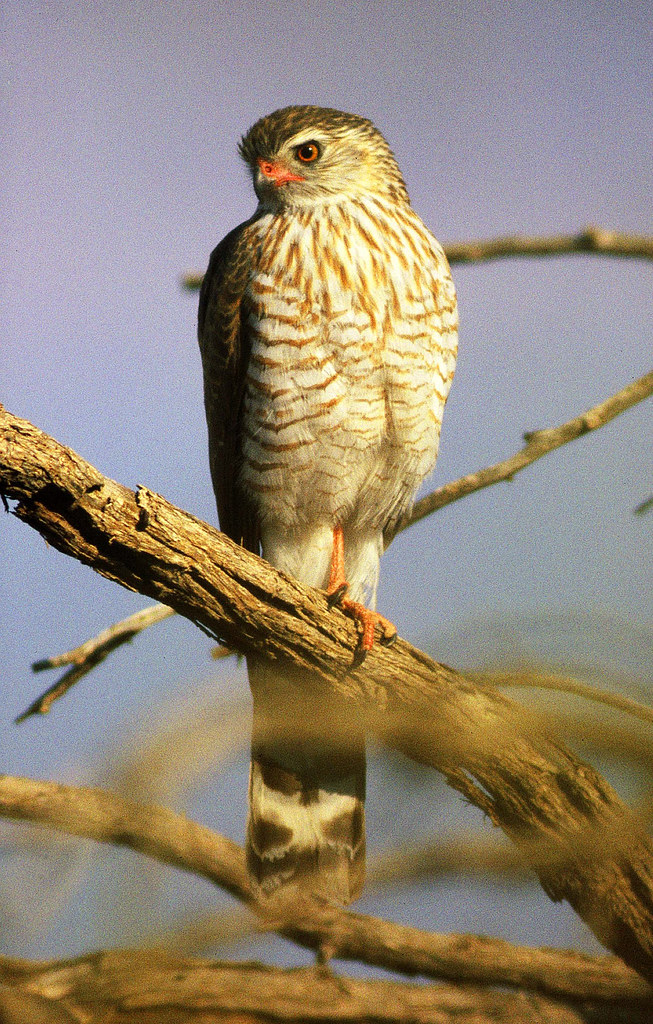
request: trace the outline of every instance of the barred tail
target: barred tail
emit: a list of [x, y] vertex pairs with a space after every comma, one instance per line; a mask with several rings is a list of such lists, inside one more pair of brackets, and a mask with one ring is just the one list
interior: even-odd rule
[[330, 699], [316, 698], [314, 708], [305, 709], [311, 691], [304, 686], [296, 690], [289, 684], [286, 672], [282, 678], [278, 667], [250, 659], [248, 666], [254, 701], [254, 709], [247, 834], [247, 864], [254, 886], [265, 896], [313, 893], [345, 905], [359, 896], [364, 880], [365, 858], [365, 747], [363, 731], [350, 725], [351, 713]]

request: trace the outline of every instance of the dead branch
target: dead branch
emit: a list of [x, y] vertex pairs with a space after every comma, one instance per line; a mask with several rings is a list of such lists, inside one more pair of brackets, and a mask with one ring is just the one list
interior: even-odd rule
[[175, 614], [173, 609], [157, 604], [141, 610], [102, 631], [99, 635], [86, 641], [81, 645], [67, 652], [35, 662], [32, 666], [34, 673], [52, 668], [70, 665], [70, 669], [66, 672], [14, 720], [18, 724], [35, 714], [47, 714], [54, 702], [61, 697], [95, 667], [103, 662], [111, 652], [133, 639], [139, 632], [160, 621]]
[[561, 234], [550, 236], [531, 237], [527, 236], [507, 236], [491, 239], [445, 245], [445, 252], [450, 263], [477, 263], [502, 258], [525, 257], [540, 257], [589, 254], [624, 258], [653, 259], [653, 237], [628, 234], [591, 226], [579, 233], [570, 235]]
[[[430, 843], [412, 844], [378, 854], [367, 860], [365, 890], [367, 894], [402, 883], [451, 874], [460, 877], [498, 876], [520, 883], [532, 876], [517, 848], [490, 836], [469, 833], [446, 838]], [[208, 947], [229, 947], [252, 933], [267, 930], [263, 922], [246, 909], [236, 907], [213, 912], [194, 913], [150, 934], [146, 933], [143, 944], [160, 946], [193, 956]]]
[[[129, 642], [142, 631], [176, 614], [172, 608], [156, 603], [140, 610], [112, 625], [72, 650], [42, 659], [32, 664], [32, 671], [39, 672], [66, 665], [72, 666], [61, 677], [29, 705], [27, 709], [16, 717], [15, 723], [20, 724], [35, 714], [47, 714], [56, 700], [63, 696], [86, 675], [105, 660], [110, 653]], [[215, 661], [235, 653], [225, 646], [217, 646], [212, 654]]]
[[232, 841], [160, 806], [141, 804], [101, 790], [0, 775], [0, 815], [50, 826], [67, 834], [130, 848], [165, 863], [209, 879], [248, 905], [262, 917], [262, 928], [278, 930], [282, 935], [310, 949], [328, 948], [333, 957], [358, 961], [404, 973], [467, 983], [509, 985], [560, 998], [604, 1000], [610, 1002], [649, 1001], [653, 995], [649, 985], [614, 957], [590, 957], [567, 951], [519, 947], [499, 939], [467, 935], [461, 936], [430, 933], [337, 908], [315, 900], [291, 908], [292, 919], [266, 916], [265, 906], [256, 903], [249, 885], [243, 850]]
[[551, 899], [567, 899], [603, 943], [648, 978], [653, 978], [653, 847], [642, 826], [593, 768], [577, 759], [556, 740], [540, 731], [524, 709], [501, 694], [482, 688], [399, 640], [391, 650], [377, 645], [362, 665], [355, 663], [356, 628], [339, 610], [329, 610], [325, 596], [280, 573], [215, 530], [142, 487], [135, 492], [108, 479], [74, 453], [26, 422], [0, 411], [0, 490], [19, 502], [12, 513], [38, 530], [51, 544], [113, 580], [173, 607], [211, 635], [220, 637], [240, 651], [285, 661], [288, 683], [296, 686], [300, 708], [303, 672], [312, 674], [312, 700], [319, 699], [314, 680], [349, 704], [352, 715], [363, 715], [368, 728], [408, 755], [443, 772], [450, 783], [485, 812], [524, 851]]
[[[77, 1020], [93, 1021], [108, 1020], [121, 1024], [138, 1019], [154, 1024], [189, 1024], [193, 1022], [232, 1024], [247, 1022], [267, 1024], [272, 1020], [322, 1022], [326, 1019], [377, 1024], [502, 1024], [584, 1024], [621, 1024], [625, 1007], [588, 1004], [566, 1006], [556, 1000], [531, 994], [492, 991], [469, 986], [425, 985], [337, 977], [314, 969], [286, 970], [250, 963], [237, 965], [175, 956], [160, 950], [118, 951], [91, 954], [69, 961], [34, 963], [0, 958], [0, 1014], [3, 1020], [58, 1022]], [[28, 1007], [29, 1015], [4, 1017], [3, 997], [9, 991], [15, 1008]], [[632, 1005], [627, 1010], [631, 1024], [646, 1024], [649, 1007]], [[31, 1015], [34, 1008], [44, 1016]]]
[[[653, 259], [653, 237], [633, 235], [590, 226], [577, 234], [563, 234], [535, 237], [512, 235], [491, 239], [445, 244], [443, 248], [450, 264], [486, 262], [500, 258], [564, 256], [578, 254], [584, 255], [588, 254], [635, 259]], [[183, 275], [181, 279], [182, 287], [189, 291], [199, 290], [203, 279], [203, 273], [190, 272]]]
[[605, 425], [618, 415], [653, 394], [653, 370], [596, 406], [556, 427], [543, 429], [523, 434], [526, 444], [522, 450], [502, 461], [444, 485], [416, 502], [411, 513], [386, 541], [386, 547], [397, 533], [437, 510], [474, 492], [504, 481], [509, 481], [519, 472], [550, 452], [584, 435]]
[[581, 742], [589, 745], [595, 750], [613, 756], [617, 755], [650, 772], [653, 766], [653, 736], [648, 728], [636, 727], [630, 722], [625, 726], [617, 722], [608, 722], [592, 720], [585, 715], [576, 715], [567, 711], [552, 711], [540, 714], [540, 718], [551, 732], [571, 738], [576, 743]]
[[105, 649], [111, 650], [120, 644], [128, 642], [141, 631], [175, 614], [173, 610], [160, 605], [155, 605], [144, 608], [107, 628], [95, 637], [88, 640], [79, 646], [64, 653], [43, 659], [32, 664], [32, 671], [37, 672], [67, 665], [79, 666], [85, 663], [89, 657], [97, 658], [99, 653]]

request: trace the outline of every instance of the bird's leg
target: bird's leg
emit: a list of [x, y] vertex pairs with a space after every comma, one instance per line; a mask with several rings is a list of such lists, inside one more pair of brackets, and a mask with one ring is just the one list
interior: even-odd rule
[[344, 543], [343, 527], [339, 525], [333, 528], [333, 541], [329, 579], [326, 590], [328, 602], [330, 606], [341, 603], [349, 587], [345, 574]]
[[360, 624], [362, 629], [359, 645], [359, 652], [364, 657], [374, 644], [374, 628], [378, 625], [382, 632], [382, 644], [387, 645], [393, 644], [397, 637], [397, 629], [387, 618], [365, 607], [362, 603], [354, 601], [346, 597], [349, 586], [345, 576], [344, 534], [341, 525], [333, 528], [333, 544], [329, 579], [326, 592], [328, 601], [331, 606], [338, 604], [342, 610]]

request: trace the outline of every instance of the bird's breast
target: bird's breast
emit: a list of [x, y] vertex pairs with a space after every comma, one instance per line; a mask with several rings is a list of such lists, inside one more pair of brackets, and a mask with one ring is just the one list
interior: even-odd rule
[[377, 205], [371, 208], [342, 204], [329, 208], [263, 216], [257, 224], [256, 255], [245, 298], [246, 328], [251, 350], [244, 397], [241, 484], [256, 500], [263, 515], [300, 514], [303, 507], [312, 516], [318, 508], [340, 511], [354, 507], [362, 488], [376, 486], [391, 490], [393, 475], [408, 455], [423, 477], [435, 460], [441, 412], [452, 371], [447, 355], [451, 351], [450, 334], [455, 331], [455, 301], [446, 263], [438, 245], [409, 208], [401, 218]]

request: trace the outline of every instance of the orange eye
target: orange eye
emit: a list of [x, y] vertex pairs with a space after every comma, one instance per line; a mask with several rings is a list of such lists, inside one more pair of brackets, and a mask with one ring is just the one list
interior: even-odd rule
[[308, 142], [298, 147], [296, 151], [296, 155], [299, 160], [305, 163], [315, 162], [320, 154], [320, 149], [317, 143], [313, 142]]

